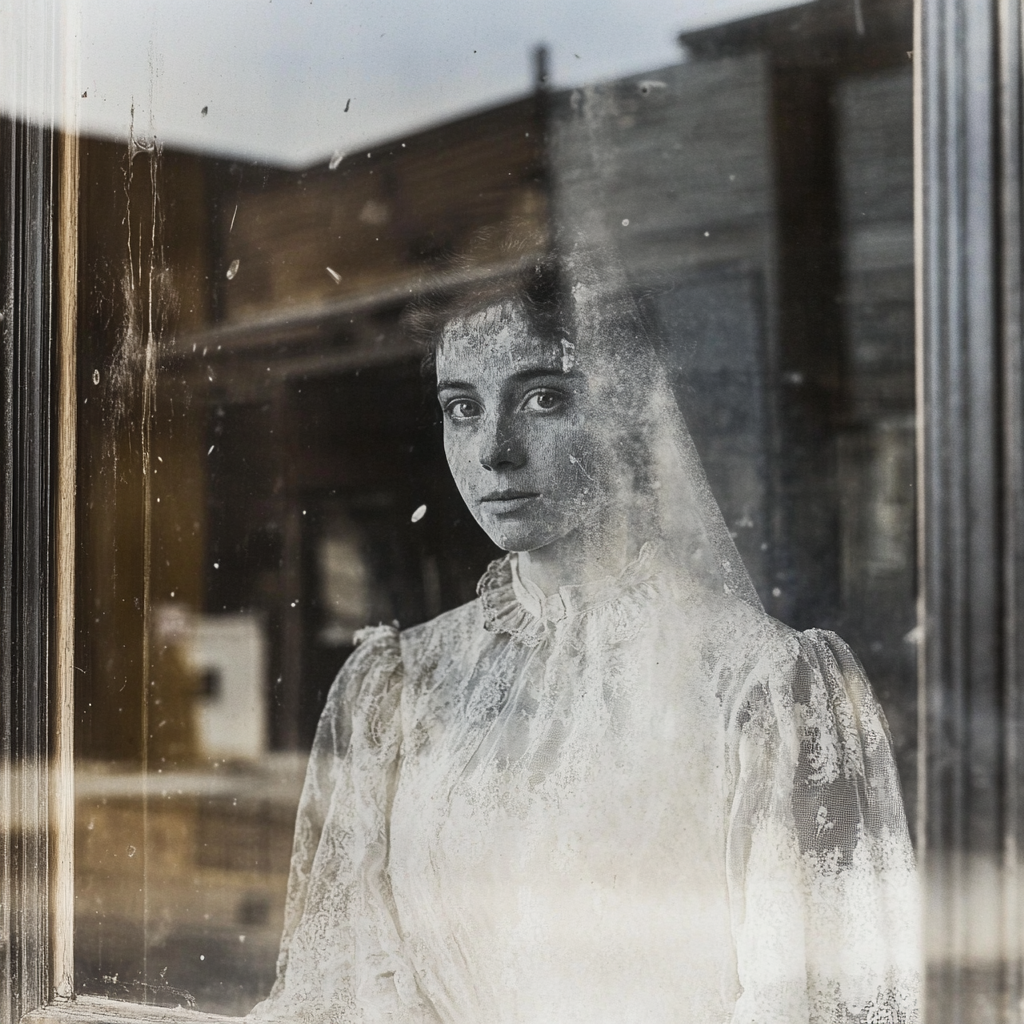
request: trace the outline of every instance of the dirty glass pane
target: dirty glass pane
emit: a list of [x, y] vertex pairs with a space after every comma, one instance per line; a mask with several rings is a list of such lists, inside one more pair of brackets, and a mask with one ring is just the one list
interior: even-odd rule
[[410, 314], [426, 297], [504, 278], [556, 248], [568, 230], [600, 233], [651, 333], [725, 524], [765, 611], [790, 627], [834, 629], [859, 656], [888, 720], [908, 819], [915, 818], [916, 758], [911, 5], [903, 0], [822, 0], [790, 7], [765, 2], [624, 4], [606, 1], [508, 5], [145, 3], [92, 0], [83, 7], [76, 664], [76, 985], [79, 993], [243, 1015], [271, 991], [282, 930], [297, 808], [314, 734], [331, 685], [365, 625], [424, 623], [475, 598], [478, 579], [501, 552], [467, 512], [445, 460], [440, 409]]

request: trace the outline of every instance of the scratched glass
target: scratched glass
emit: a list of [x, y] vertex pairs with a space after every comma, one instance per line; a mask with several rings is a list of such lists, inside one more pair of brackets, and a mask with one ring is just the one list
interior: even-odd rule
[[78, 993], [242, 1015], [271, 993], [284, 921], [296, 815], [314, 733], [332, 682], [367, 624], [415, 626], [474, 599], [481, 574], [501, 552], [468, 512], [446, 463], [441, 414], [413, 323], [425, 297], [502, 279], [581, 232], [598, 232], [651, 333], [722, 519], [764, 610], [790, 627], [835, 629], [859, 657], [889, 722], [907, 816], [913, 821], [916, 782], [915, 559], [911, 5], [903, 0], [823, 0], [790, 8], [771, 3], [539, 4], [164, 3], [93, 0], [83, 8], [81, 87], [82, 165], [76, 653], [76, 985]]

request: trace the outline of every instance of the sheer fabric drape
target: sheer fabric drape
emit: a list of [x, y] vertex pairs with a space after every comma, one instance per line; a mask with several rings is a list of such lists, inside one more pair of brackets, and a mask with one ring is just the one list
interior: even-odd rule
[[541, 603], [517, 580], [515, 555], [494, 564], [482, 580], [480, 600], [402, 634], [387, 626], [368, 631], [332, 690], [315, 743], [299, 817], [278, 983], [255, 1017], [308, 1021], [687, 1022], [905, 1021], [916, 1018], [916, 893], [913, 863], [885, 721], [854, 656], [834, 633], [791, 631], [735, 597], [700, 595], [659, 569], [658, 551], [649, 546], [623, 576], [600, 587], [566, 588]]

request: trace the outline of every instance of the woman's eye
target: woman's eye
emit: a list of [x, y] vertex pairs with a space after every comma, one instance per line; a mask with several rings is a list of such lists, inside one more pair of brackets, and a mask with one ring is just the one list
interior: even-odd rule
[[445, 412], [450, 419], [456, 421], [463, 421], [477, 417], [480, 413], [480, 408], [477, 403], [466, 399], [456, 399], [445, 405]]
[[563, 404], [564, 398], [560, 393], [553, 391], [539, 391], [529, 396], [524, 404], [524, 408], [532, 411], [545, 412], [550, 412], [556, 410]]

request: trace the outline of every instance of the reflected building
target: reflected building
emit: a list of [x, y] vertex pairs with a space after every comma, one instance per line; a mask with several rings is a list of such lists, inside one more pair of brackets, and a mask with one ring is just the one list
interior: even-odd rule
[[[634, 292], [655, 324], [679, 399], [713, 489], [767, 610], [792, 625], [836, 628], [862, 657], [892, 724], [910, 813], [915, 783], [913, 227], [909, 2], [820, 2], [683, 37], [679, 63], [582, 90], [550, 91], [541, 78], [529, 96], [299, 171], [99, 140], [84, 141], [82, 257], [90, 272], [81, 302], [77, 749], [83, 772], [78, 797], [78, 990], [149, 1001], [244, 1013], [268, 988], [273, 976], [294, 814], [305, 758], [327, 690], [362, 623], [397, 620], [407, 627], [469, 600], [494, 549], [463, 507], [444, 462], [436, 404], [402, 320], [411, 303], [458, 277], [495, 277], [553, 245], [567, 224], [617, 246]], [[229, 721], [249, 715], [246, 737], [232, 736]]]

